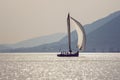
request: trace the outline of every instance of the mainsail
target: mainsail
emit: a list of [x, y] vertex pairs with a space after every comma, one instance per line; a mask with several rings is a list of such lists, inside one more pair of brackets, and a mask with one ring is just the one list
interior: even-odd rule
[[77, 29], [76, 30], [78, 37], [78, 41], [77, 45], [79, 50], [84, 50], [85, 48], [86, 39], [85, 32], [83, 26], [79, 23], [81, 22], [79, 22], [73, 18], [71, 17], [70, 16], [71, 22], [70, 23], [75, 25], [73, 26]]

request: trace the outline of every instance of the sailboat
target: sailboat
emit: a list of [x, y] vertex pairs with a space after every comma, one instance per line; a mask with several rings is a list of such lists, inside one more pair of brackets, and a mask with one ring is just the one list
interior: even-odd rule
[[[78, 57], [79, 56], [79, 52], [82, 51], [86, 50], [85, 49], [86, 39], [85, 31], [83, 27], [80, 22], [77, 21], [77, 20], [70, 16], [69, 12], [68, 14], [67, 21], [68, 35], [68, 43], [69, 51], [65, 52], [61, 52], [61, 53], [56, 55], [59, 57]], [[78, 39], [77, 46], [78, 50], [75, 52], [73, 52], [71, 46], [72, 46], [71, 43], [71, 21], [73, 23], [76, 30]]]

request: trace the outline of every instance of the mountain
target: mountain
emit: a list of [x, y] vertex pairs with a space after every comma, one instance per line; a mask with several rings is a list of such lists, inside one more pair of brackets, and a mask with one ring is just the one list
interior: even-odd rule
[[[120, 32], [120, 11], [113, 13], [104, 18], [98, 20], [90, 24], [88, 24], [84, 26], [86, 33], [87, 37], [86, 50], [88, 52], [104, 52], [102, 51], [109, 52], [119, 52], [120, 50], [119, 51], [120, 45], [120, 34], [119, 36]], [[28, 47], [24, 48], [24, 47], [12, 49], [8, 49], [3, 51], [4, 52], [58, 52], [60, 50], [67, 50], [68, 46], [68, 44], [67, 40], [68, 40], [67, 36], [64, 37], [58, 41], [49, 43], [46, 43], [32, 47]], [[72, 34], [72, 49], [76, 50], [77, 39], [77, 35], [75, 31], [73, 31]]]
[[113, 19], [105, 24], [101, 26], [101, 27], [90, 33], [87, 37], [88, 39], [87, 46], [88, 52], [89, 50], [92, 51], [97, 51], [98, 53], [98, 51], [117, 52], [118, 51], [119, 53], [120, 49], [120, 15], [119, 15]]
[[44, 36], [36, 38], [26, 40], [19, 42], [15, 44], [9, 45], [13, 48], [22, 48], [20, 47], [25, 48], [38, 46], [44, 44], [46, 44], [59, 41], [59, 40], [65, 36], [65, 34], [63, 33], [55, 33], [57, 34], [47, 35], [49, 36]]
[[7, 49], [11, 49], [24, 48], [28, 48], [37, 46], [45, 44], [47, 44], [51, 43], [56, 42], [63, 38], [65, 35], [64, 33], [55, 33], [57, 34], [47, 35], [49, 36], [44, 36], [36, 38], [26, 40], [13, 44], [1, 44], [0, 46], [0, 50]]
[[119, 11], [112, 13], [106, 17], [100, 19], [96, 21], [91, 24], [89, 24], [85, 25], [85, 26], [86, 30], [85, 28], [87, 34], [95, 30], [100, 27], [101, 27], [105, 24], [109, 22], [114, 19], [120, 15], [120, 11]]
[[5, 45], [0, 45], [0, 50], [8, 49], [11, 48]]

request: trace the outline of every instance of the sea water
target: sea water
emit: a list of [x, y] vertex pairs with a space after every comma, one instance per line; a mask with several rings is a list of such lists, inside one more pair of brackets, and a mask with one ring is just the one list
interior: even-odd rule
[[120, 53], [80, 53], [79, 57], [57, 57], [57, 54], [59, 53], [0, 53], [0, 80], [120, 80]]

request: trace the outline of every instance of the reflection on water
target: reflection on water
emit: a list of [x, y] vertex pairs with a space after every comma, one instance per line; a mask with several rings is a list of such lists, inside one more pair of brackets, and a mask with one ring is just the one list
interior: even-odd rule
[[119, 77], [120, 71], [120, 54], [81, 54], [80, 57], [74, 58], [60, 58], [58, 57], [54, 54], [16, 54], [0, 54], [0, 80], [120, 80], [120, 75]]

